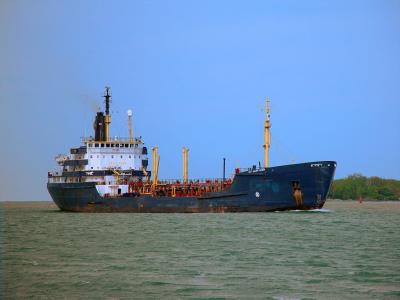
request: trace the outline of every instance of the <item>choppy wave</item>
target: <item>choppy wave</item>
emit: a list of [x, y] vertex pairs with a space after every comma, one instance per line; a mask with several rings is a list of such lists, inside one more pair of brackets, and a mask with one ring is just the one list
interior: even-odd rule
[[354, 299], [395, 299], [399, 297], [400, 276], [399, 235], [395, 228], [400, 228], [400, 205], [387, 203], [366, 205], [330, 201], [327, 208], [306, 211], [294, 210], [277, 215], [272, 213], [218, 214], [93, 214], [53, 213], [54, 207], [43, 208], [43, 204], [15, 207], [3, 206], [4, 213], [0, 213], [0, 228], [4, 234], [0, 235], [0, 251], [1, 256], [0, 275], [4, 280], [0, 282], [0, 299], [38, 298], [63, 299], [187, 299]]

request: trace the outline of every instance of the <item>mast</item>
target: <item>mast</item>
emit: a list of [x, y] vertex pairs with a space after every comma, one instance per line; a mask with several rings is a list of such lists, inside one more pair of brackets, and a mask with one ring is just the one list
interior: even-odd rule
[[104, 124], [105, 122], [104, 131], [104, 139], [107, 143], [109, 140], [109, 128], [111, 121], [111, 117], [109, 109], [110, 109], [110, 105], [111, 99], [110, 101], [111, 96], [110, 91], [110, 87], [105, 87], [105, 92], [103, 97], [105, 98], [105, 109]]
[[133, 137], [132, 120], [132, 110], [128, 110], [127, 112], [128, 118], [128, 124], [129, 134], [130, 144], [133, 144]]
[[267, 96], [266, 99], [266, 114], [264, 128], [264, 146], [263, 144], [264, 150], [264, 167], [265, 169], [269, 167], [269, 158], [270, 138], [270, 129], [271, 127], [269, 109], [268, 103], [269, 101]]
[[223, 182], [225, 182], [225, 179], [226, 175], [225, 177], [226, 165], [226, 158], [223, 158]]
[[158, 182], [158, 174], [159, 162], [160, 158], [158, 154], [158, 147], [154, 147], [153, 149], [152, 147], [152, 173], [151, 175], [153, 176], [152, 185], [153, 189], [157, 186]]
[[189, 149], [185, 147], [182, 148], [182, 152], [183, 170], [183, 183], [186, 184], [188, 183], [188, 153]]

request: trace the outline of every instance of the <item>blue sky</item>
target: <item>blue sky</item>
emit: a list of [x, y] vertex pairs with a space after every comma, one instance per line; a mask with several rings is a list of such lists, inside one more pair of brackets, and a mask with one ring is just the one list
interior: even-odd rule
[[189, 147], [189, 177], [221, 177], [222, 158], [226, 157], [229, 174], [235, 166], [246, 167], [262, 161], [263, 103], [266, 95], [270, 97], [272, 130], [271, 165], [318, 160], [334, 160], [338, 162], [337, 179], [355, 172], [400, 179], [400, 1], [22, 1], [8, 0], [0, 2], [0, 66], [1, 114], [1, 182], [0, 200], [50, 200], [46, 190], [47, 171], [55, 168], [54, 156], [80, 144], [80, 136], [91, 134], [93, 116], [98, 106], [102, 106], [101, 97], [105, 85], [110, 85], [113, 93], [111, 134], [127, 136], [126, 109], [134, 110], [134, 133], [142, 136], [149, 147], [159, 145], [161, 178], [181, 178], [181, 146]]

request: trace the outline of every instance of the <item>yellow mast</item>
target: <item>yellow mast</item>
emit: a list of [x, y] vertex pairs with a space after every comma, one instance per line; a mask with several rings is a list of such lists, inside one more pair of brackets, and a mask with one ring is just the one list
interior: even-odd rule
[[160, 156], [158, 155], [158, 151], [157, 153], [157, 157], [156, 172], [156, 184], [158, 184], [158, 174], [159, 168]]
[[269, 109], [268, 103], [269, 101], [267, 96], [266, 99], [266, 115], [264, 127], [264, 146], [263, 144], [264, 150], [264, 167], [265, 169], [269, 167], [269, 158], [270, 138], [270, 129], [271, 127]]
[[105, 141], [108, 142], [109, 142], [109, 126], [111, 122], [111, 116], [109, 115], [105, 115], [105, 119], [104, 117], [105, 123]]
[[132, 119], [132, 111], [130, 110], [127, 111], [128, 119], [128, 124], [129, 132], [130, 144], [133, 144], [133, 136]]
[[189, 149], [185, 147], [182, 148], [182, 152], [183, 170], [183, 183], [186, 184], [188, 183], [188, 153]]
[[154, 147], [153, 149], [152, 147], [152, 174], [151, 174], [153, 179], [152, 182], [153, 188], [155, 188], [158, 182], [158, 173], [159, 161], [160, 159], [158, 155], [158, 147]]

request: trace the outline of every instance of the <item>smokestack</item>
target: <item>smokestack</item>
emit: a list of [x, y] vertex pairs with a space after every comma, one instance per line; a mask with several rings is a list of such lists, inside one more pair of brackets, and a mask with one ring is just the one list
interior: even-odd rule
[[104, 141], [104, 116], [103, 112], [97, 112], [95, 119], [94, 125], [95, 137], [95, 141]]

